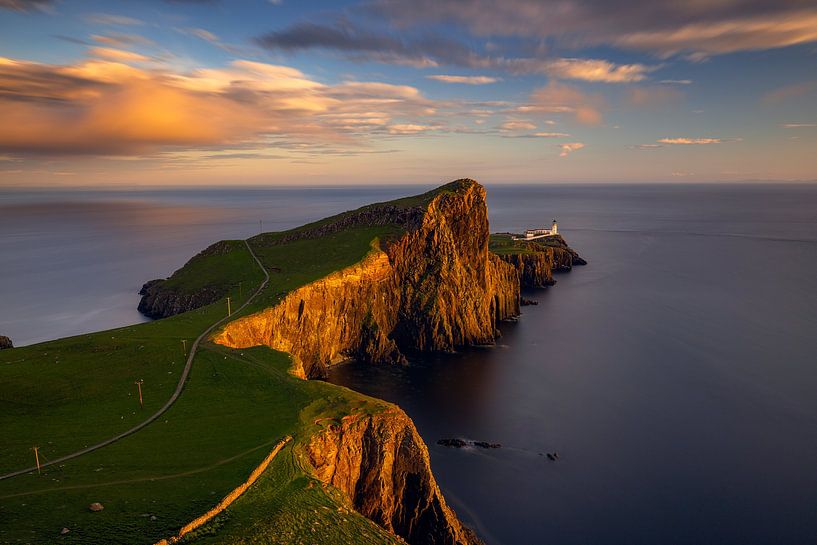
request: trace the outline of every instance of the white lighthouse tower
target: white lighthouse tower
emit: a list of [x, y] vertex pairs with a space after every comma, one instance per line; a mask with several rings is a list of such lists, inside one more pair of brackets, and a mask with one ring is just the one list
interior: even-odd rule
[[558, 235], [558, 227], [556, 219], [554, 219], [552, 223], [552, 229], [551, 227], [550, 234], [553, 235]]

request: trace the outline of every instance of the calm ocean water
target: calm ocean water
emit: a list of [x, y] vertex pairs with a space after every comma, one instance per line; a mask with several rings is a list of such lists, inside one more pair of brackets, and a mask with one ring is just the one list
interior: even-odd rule
[[[498, 347], [426, 358], [405, 368], [344, 365], [332, 372], [331, 381], [398, 403], [413, 419], [429, 446], [436, 476], [453, 508], [490, 544], [799, 544], [817, 541], [817, 186], [770, 185], [658, 186], [585, 186], [489, 187], [492, 230], [516, 230], [558, 218], [561, 232], [591, 264], [559, 276], [556, 287], [527, 294], [540, 304], [524, 308], [520, 322], [505, 325]], [[124, 192], [0, 193], [0, 331], [22, 344], [139, 321], [136, 293], [144, 280], [167, 275], [197, 251], [216, 239], [246, 237], [259, 231], [282, 229], [373, 201], [419, 192], [416, 188]], [[503, 443], [501, 450], [447, 449], [434, 443], [445, 436]], [[554, 451], [561, 455], [555, 463], [540, 454]]]

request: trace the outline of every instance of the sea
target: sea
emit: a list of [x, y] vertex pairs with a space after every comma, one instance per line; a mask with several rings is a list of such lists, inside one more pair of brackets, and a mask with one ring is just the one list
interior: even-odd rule
[[[503, 324], [497, 345], [417, 358], [404, 367], [345, 364], [333, 370], [328, 380], [398, 404], [411, 416], [429, 448], [434, 474], [451, 508], [490, 545], [531, 544], [580, 545], [817, 544], [817, 184], [543, 184], [487, 186], [491, 226], [493, 231], [519, 231], [558, 219], [560, 232], [589, 264], [556, 276], [556, 286], [523, 294], [539, 304], [523, 307], [519, 322]], [[428, 187], [369, 187], [0, 191], [0, 333], [22, 345], [145, 321], [136, 311], [141, 283], [168, 275], [213, 241], [284, 229], [369, 203], [421, 192]], [[436, 444], [447, 437], [502, 444], [501, 449], [453, 448]]]

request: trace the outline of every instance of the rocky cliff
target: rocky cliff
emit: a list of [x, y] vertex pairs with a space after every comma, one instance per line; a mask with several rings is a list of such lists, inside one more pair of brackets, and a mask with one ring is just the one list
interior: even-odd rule
[[427, 448], [418, 434], [411, 420], [399, 408], [391, 407], [383, 412], [375, 414], [353, 414], [336, 421], [311, 437], [303, 446], [307, 460], [316, 476], [325, 484], [334, 486], [344, 492], [357, 511], [389, 531], [401, 537], [411, 544], [436, 545], [465, 545], [481, 543], [474, 533], [463, 526], [446, 503], [431, 472]]
[[5, 349], [9, 349], [13, 348], [13, 344], [11, 339], [9, 337], [5, 336], [0, 336], [0, 350]]
[[[376, 362], [404, 360], [404, 354], [414, 351], [451, 350], [458, 346], [493, 342], [498, 335], [497, 322], [519, 313], [519, 282], [515, 268], [488, 251], [489, 230], [484, 187], [472, 180], [460, 180], [416, 199], [421, 204], [408, 207], [391, 204], [363, 209], [340, 216], [337, 222], [324, 223], [316, 227], [319, 231], [301, 230], [297, 236], [316, 236], [337, 228], [336, 223], [355, 225], [362, 213], [370, 223], [385, 214], [388, 222], [400, 224], [405, 232], [389, 241], [380, 241], [363, 261], [291, 292], [274, 306], [227, 324], [214, 338], [215, 342], [237, 348], [264, 345], [293, 354], [296, 373], [307, 378], [323, 376], [327, 367], [350, 357]], [[263, 244], [264, 238], [253, 240], [252, 244]]]
[[520, 241], [515, 243], [516, 251], [505, 250], [498, 254], [501, 259], [513, 265], [517, 271], [522, 287], [533, 288], [541, 288], [555, 284], [553, 277], [553, 271], [568, 271], [577, 265], [585, 265], [586, 261], [574, 250], [570, 248], [561, 236], [548, 237], [546, 243], [535, 241]]
[[138, 306], [138, 311], [151, 318], [158, 319], [167, 317], [205, 306], [218, 300], [226, 294], [228, 290], [226, 286], [217, 284], [205, 285], [192, 290], [183, 284], [173, 285], [174, 277], [178, 276], [184, 268], [201, 261], [211, 256], [225, 255], [231, 251], [231, 246], [225, 240], [213, 244], [189, 260], [187, 264], [168, 279], [156, 279], [149, 281], [143, 285], [139, 293], [142, 296]]

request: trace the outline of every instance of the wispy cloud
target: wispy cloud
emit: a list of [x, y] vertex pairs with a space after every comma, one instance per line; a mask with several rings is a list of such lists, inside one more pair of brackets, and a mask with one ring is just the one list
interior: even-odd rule
[[529, 121], [523, 120], [508, 120], [499, 125], [498, 129], [502, 131], [528, 131], [533, 130], [537, 128], [536, 124]]
[[[323, 49], [341, 52], [353, 60], [370, 61], [414, 66], [420, 68], [443, 66], [459, 66], [476, 69], [491, 69], [513, 74], [545, 74], [554, 78], [609, 83], [622, 83], [640, 81], [658, 67], [641, 64], [618, 64], [602, 59], [569, 58], [505, 57], [478, 51], [463, 43], [441, 36], [427, 33], [419, 37], [405, 36], [368, 29], [346, 20], [342, 20], [333, 25], [301, 22], [281, 30], [270, 32], [255, 39], [256, 43], [269, 50], [290, 52], [313, 49]], [[431, 78], [454, 83], [493, 83], [484, 76], [477, 76], [478, 79], [447, 75]]]
[[575, 87], [555, 82], [552, 82], [546, 86], [535, 90], [530, 97], [530, 103], [516, 109], [520, 112], [564, 113], [571, 116], [580, 123], [588, 125], [599, 125], [604, 122], [602, 110], [606, 107], [606, 101], [599, 95], [588, 94]]
[[797, 128], [810, 128], [817, 127], [817, 123], [785, 123], [781, 125], [784, 128], [790, 129]]
[[418, 0], [408, 3], [401, 0], [376, 0], [369, 6], [371, 12], [388, 18], [393, 25], [405, 28], [429, 23], [446, 22], [465, 26], [473, 33], [483, 36], [523, 36], [551, 39], [570, 47], [605, 44], [645, 51], [664, 57], [681, 54], [697, 60], [708, 56], [741, 51], [770, 49], [817, 41], [817, 8], [812, 3], [800, 0], [730, 0], [726, 2], [636, 2], [629, 0], [506, 0], [502, 2], [491, 0]]
[[16, 11], [33, 11], [46, 9], [53, 5], [53, 0], [0, 0], [0, 9], [6, 9]]
[[110, 60], [125, 62], [140, 62], [147, 61], [150, 59], [143, 55], [133, 52], [119, 49], [103, 47], [95, 47], [88, 50], [89, 55]]
[[85, 18], [88, 22], [96, 24], [114, 26], [134, 26], [143, 25], [144, 21], [131, 17], [113, 14], [96, 13], [94, 14], [90, 14]]
[[585, 147], [585, 143], [576, 142], [563, 144], [558, 145], [561, 150], [559, 157], [566, 157], [573, 152], [581, 149]]
[[720, 138], [694, 138], [678, 137], [676, 138], [661, 138], [656, 141], [662, 144], [679, 145], [698, 145], [719, 144], [725, 142], [725, 140]]
[[447, 83], [474, 85], [482, 85], [494, 83], [501, 80], [499, 78], [486, 76], [469, 76], [447, 75], [429, 75], [425, 78], [432, 80]]

